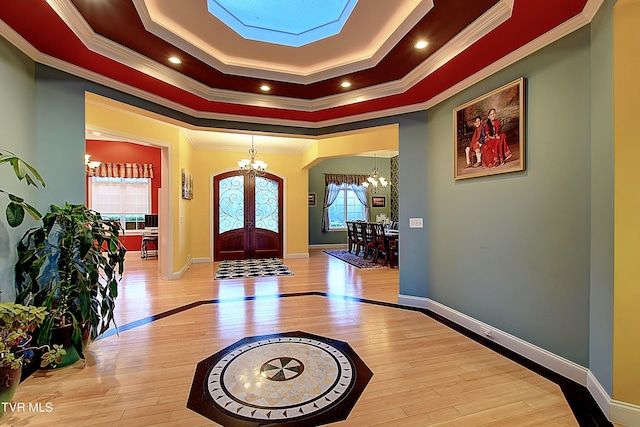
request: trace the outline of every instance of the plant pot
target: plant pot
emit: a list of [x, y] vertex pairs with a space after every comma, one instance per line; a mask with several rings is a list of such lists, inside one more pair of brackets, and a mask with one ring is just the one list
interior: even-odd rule
[[10, 402], [11, 401], [20, 382], [21, 377], [22, 367], [16, 369], [6, 368], [0, 368], [0, 415], [0, 419], [4, 414], [4, 409], [6, 405], [2, 405], [1, 403]]
[[91, 341], [90, 339], [91, 325], [90, 327], [88, 323], [84, 323], [82, 327], [82, 351], [84, 352], [87, 348]]
[[72, 336], [72, 325], [66, 325], [68, 326], [54, 327], [51, 332], [51, 345], [62, 345], [62, 347], [66, 352], [66, 354], [62, 356], [60, 362], [46, 367], [49, 368], [56, 368], [68, 366], [78, 361], [81, 358], [73, 345]]
[[25, 358], [23, 359], [22, 372], [20, 382], [22, 382], [37, 371], [40, 367], [42, 360], [43, 349], [35, 348], [24, 353]]

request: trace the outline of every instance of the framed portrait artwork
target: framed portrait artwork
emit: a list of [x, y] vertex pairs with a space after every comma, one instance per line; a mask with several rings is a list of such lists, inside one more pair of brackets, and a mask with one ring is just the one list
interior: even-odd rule
[[385, 207], [385, 197], [383, 196], [373, 196], [372, 199], [372, 207], [378, 208]]
[[458, 180], [525, 170], [524, 101], [525, 78], [520, 78], [454, 109], [454, 139], [453, 143], [454, 159], [454, 179]]

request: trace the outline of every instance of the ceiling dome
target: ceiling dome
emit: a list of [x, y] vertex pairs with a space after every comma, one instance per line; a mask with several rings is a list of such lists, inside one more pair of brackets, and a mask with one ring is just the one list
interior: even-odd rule
[[208, 11], [215, 16], [244, 38], [259, 41], [297, 47], [330, 37], [339, 33], [353, 10], [358, 0], [272, 0], [268, 2], [261, 0], [208, 0]]

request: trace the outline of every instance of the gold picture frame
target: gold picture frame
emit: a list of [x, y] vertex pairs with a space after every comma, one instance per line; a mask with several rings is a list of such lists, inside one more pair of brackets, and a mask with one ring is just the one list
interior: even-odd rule
[[454, 109], [453, 115], [454, 129], [454, 179], [458, 180], [521, 171], [525, 170], [525, 139], [524, 124], [525, 117], [524, 100], [525, 78], [518, 79]]

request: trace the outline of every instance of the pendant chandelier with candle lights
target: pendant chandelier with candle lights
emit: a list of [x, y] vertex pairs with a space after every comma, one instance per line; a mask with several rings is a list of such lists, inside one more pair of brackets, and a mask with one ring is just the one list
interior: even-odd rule
[[388, 185], [388, 181], [384, 177], [380, 175], [377, 166], [376, 156], [374, 152], [374, 166], [371, 172], [367, 178], [362, 184], [363, 187], [369, 191], [376, 193], [380, 190], [386, 190]]
[[254, 137], [252, 134], [251, 139], [251, 148], [249, 151], [250, 159], [243, 159], [240, 161], [238, 161], [239, 171], [242, 173], [246, 174], [263, 175], [266, 171], [268, 164], [260, 160], [256, 160], [257, 151], [254, 147]]
[[85, 154], [85, 166], [89, 168], [90, 169], [94, 169], [100, 166], [101, 162], [99, 161], [94, 161], [90, 160], [91, 156], [90, 154]]

